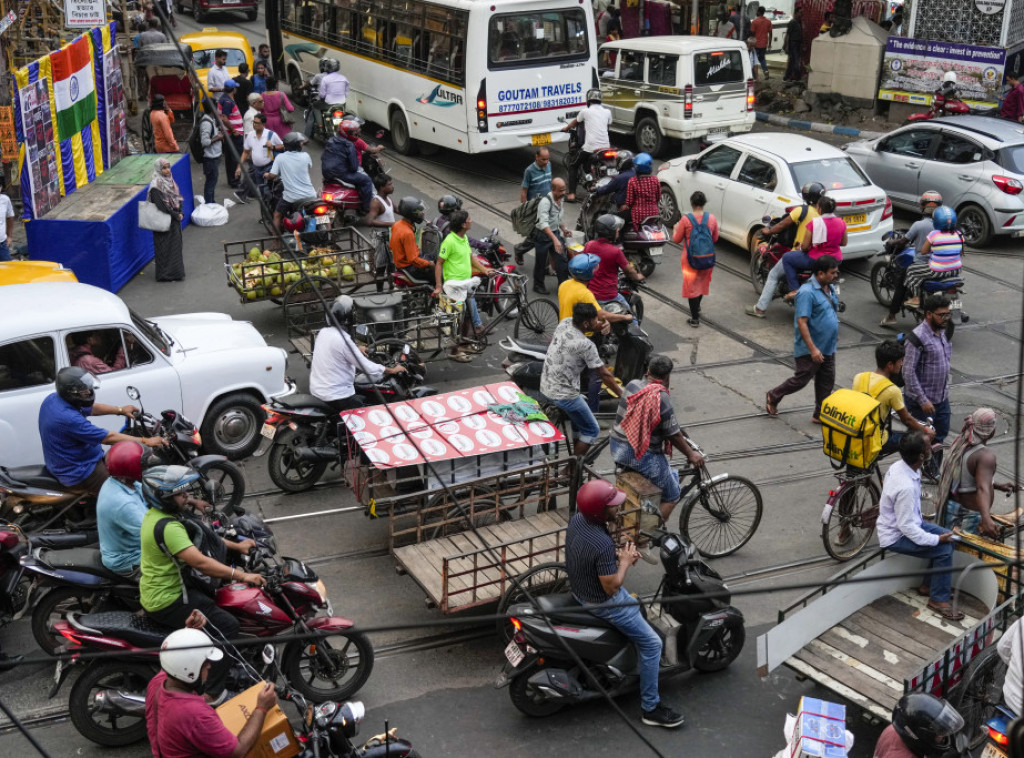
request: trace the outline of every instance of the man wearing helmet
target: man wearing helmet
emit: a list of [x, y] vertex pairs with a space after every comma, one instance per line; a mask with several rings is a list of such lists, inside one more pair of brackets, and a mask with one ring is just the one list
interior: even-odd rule
[[651, 156], [646, 153], [640, 153], [634, 160], [634, 166], [636, 174], [628, 183], [625, 203], [620, 206], [620, 211], [624, 214], [630, 213], [634, 227], [638, 229], [646, 218], [661, 216], [658, 204], [660, 199], [660, 185], [656, 177], [651, 175], [653, 164]]
[[959, 277], [962, 266], [961, 254], [963, 247], [963, 239], [956, 226], [957, 222], [956, 212], [948, 206], [940, 206], [933, 211], [932, 216], [933, 231], [928, 234], [919, 251], [922, 262], [915, 261], [908, 267], [905, 277], [905, 290], [914, 295], [906, 304], [916, 308], [920, 304], [921, 286], [925, 281], [939, 281]]
[[631, 541], [617, 548], [607, 525], [616, 521], [627, 495], [602, 479], [594, 479], [583, 485], [576, 495], [576, 512], [569, 521], [565, 544], [566, 567], [574, 598], [595, 615], [611, 623], [637, 646], [640, 659], [640, 684], [642, 719], [644, 724], [674, 728], [684, 724], [683, 716], [662, 703], [659, 696], [658, 677], [662, 646], [661, 639], [641, 614], [637, 600], [622, 586], [629, 569], [641, 556]]
[[[135, 437], [117, 432], [108, 431], [87, 421], [86, 417], [93, 416], [116, 415], [130, 418], [138, 410], [133, 406], [112, 406], [95, 402], [95, 392], [99, 387], [99, 381], [82, 367], [67, 367], [58, 372], [55, 383], [56, 391], [45, 398], [40, 407], [38, 423], [46, 468], [68, 491], [97, 494], [109, 475], [103, 460], [103, 446], [125, 441], [136, 441]], [[148, 446], [161, 446], [166, 443], [160, 436], [140, 440]]]
[[[935, 209], [942, 205], [942, 197], [940, 193], [930, 189], [921, 195], [919, 202], [922, 218], [915, 222], [906, 233], [904, 238], [908, 247], [919, 251], [927, 238], [934, 228], [931, 216]], [[906, 291], [905, 280], [907, 269], [897, 266], [896, 271], [897, 279], [894, 284], [893, 295], [888, 315], [880, 322], [881, 326], [894, 326], [896, 322], [896, 316], [906, 298]], [[928, 258], [919, 254], [915, 258], [914, 263], [926, 263]]]
[[269, 171], [264, 174], [264, 178], [280, 177], [283, 189], [282, 196], [274, 209], [274, 226], [280, 232], [280, 223], [283, 216], [294, 212], [306, 202], [316, 199], [317, 193], [310, 178], [310, 170], [312, 166], [312, 158], [301, 149], [306, 139], [301, 133], [292, 131], [283, 137], [284, 151], [276, 156]]
[[[327, 109], [322, 102], [317, 102], [305, 110], [305, 132], [308, 138], [313, 139], [315, 131], [315, 119], [323, 116]], [[330, 66], [328, 57], [322, 57], [318, 64], [318, 73], [314, 75], [304, 87], [306, 92], [319, 94], [320, 84], [327, 74]], [[326, 128], [325, 133], [330, 132]]]
[[[192, 568], [209, 578], [243, 582], [258, 586], [265, 586], [265, 579], [258, 574], [248, 573], [223, 563], [205, 554], [194, 544], [182, 520], [186, 509], [193, 505], [190, 490], [200, 477], [193, 469], [183, 466], [158, 466], [148, 469], [142, 476], [142, 494], [148, 507], [140, 529], [141, 553], [140, 603], [148, 616], [158, 623], [171, 628], [180, 628], [197, 609], [220, 634], [230, 640], [238, 634], [239, 624], [235, 617], [220, 608], [208, 594], [187, 579]], [[213, 695], [220, 695], [230, 663], [226, 660], [211, 670], [209, 689]], [[247, 554], [254, 543], [248, 539], [233, 548]]]
[[592, 163], [594, 153], [610, 147], [608, 128], [612, 121], [611, 111], [602, 105], [602, 95], [600, 89], [590, 89], [586, 94], [586, 107], [580, 110], [575, 118], [560, 131], [567, 132], [580, 126], [584, 127], [584, 140], [579, 154], [569, 167], [567, 202], [576, 203], [575, 193], [581, 169], [585, 170]]
[[146, 448], [138, 440], [117, 442], [111, 447], [106, 456], [106, 466], [110, 477], [104, 482], [97, 497], [96, 516], [102, 564], [109, 570], [125, 576], [137, 578], [141, 558], [140, 531], [147, 508], [141, 489], [141, 479]]
[[954, 737], [964, 726], [964, 719], [947, 701], [928, 693], [909, 693], [899, 700], [892, 713], [892, 722], [882, 733], [875, 747], [874, 758], [942, 758], [954, 745]]
[[183, 628], [172, 632], [162, 643], [159, 658], [162, 671], [153, 678], [147, 687], [145, 706], [148, 738], [156, 756], [163, 758], [242, 758], [252, 751], [260, 737], [268, 712], [278, 704], [273, 684], [267, 682], [257, 695], [255, 707], [237, 736], [228, 730], [215, 710], [203, 696], [212, 665], [223, 661], [223, 653], [205, 632], [197, 628]]
[[[442, 241], [447, 237], [450, 230], [451, 218], [453, 213], [462, 209], [462, 202], [460, 198], [451, 194], [446, 194], [441, 197], [438, 202], [438, 208], [439, 216], [432, 222], [436, 228]], [[486, 244], [480, 239], [467, 235], [471, 248], [477, 250], [486, 247]]]
[[356, 372], [362, 372], [373, 381], [378, 381], [385, 375], [405, 373], [406, 369], [402, 366], [385, 367], [368, 359], [354, 342], [348, 333], [354, 302], [349, 295], [341, 295], [335, 299], [331, 306], [331, 314], [337, 325], [327, 326], [317, 334], [311, 363], [310, 382], [310, 393], [340, 412], [361, 406], [362, 402], [355, 394], [354, 381]]
[[589, 303], [597, 310], [600, 332], [608, 333], [610, 323], [633, 320], [632, 313], [620, 314], [604, 311], [595, 295], [588, 287], [595, 275], [601, 260], [596, 254], [584, 251], [571, 259], [569, 263], [569, 278], [558, 287], [559, 321], [571, 318], [576, 303]]
[[594, 230], [596, 237], [585, 245], [583, 252], [597, 256], [599, 263], [587, 286], [599, 303], [618, 302], [628, 309], [632, 308], [618, 290], [619, 271], [623, 271], [633, 282], [643, 282], [644, 278], [627, 260], [621, 248], [617, 243], [618, 236], [625, 224], [624, 220], [619, 216], [610, 213], [599, 216], [594, 223]]
[[416, 227], [424, 222], [425, 214], [425, 206], [418, 197], [406, 196], [399, 201], [397, 211], [401, 218], [393, 224], [389, 243], [396, 268], [414, 280], [428, 284], [434, 281], [433, 263], [422, 256], [416, 241]]
[[325, 110], [341, 106], [346, 103], [349, 90], [349, 80], [340, 71], [340, 62], [335, 58], [327, 58], [325, 76], [319, 81], [317, 91], [322, 102], [321, 107]]
[[359, 126], [357, 122], [347, 119], [339, 123], [338, 134], [330, 138], [325, 146], [321, 161], [322, 174], [325, 182], [332, 181], [350, 184], [356, 188], [360, 197], [362, 215], [368, 213], [373, 193], [372, 179], [361, 168], [359, 154], [352, 140], [358, 136]]
[[[615, 210], [627, 205], [627, 187], [631, 179], [636, 176], [633, 154], [627, 150], [619, 150], [616, 160], [617, 175], [603, 186], [596, 189], [594, 194], [599, 195], [613, 194], [612, 201]], [[628, 220], [630, 214], [626, 211], [618, 213], [624, 220]]]

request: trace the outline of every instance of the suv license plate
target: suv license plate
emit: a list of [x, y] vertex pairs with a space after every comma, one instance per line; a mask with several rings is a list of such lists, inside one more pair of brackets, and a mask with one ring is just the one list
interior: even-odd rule
[[505, 649], [505, 657], [513, 668], [517, 667], [525, 658], [525, 654], [516, 642], [512, 641]]
[[261, 429], [261, 435], [266, 438], [272, 440], [274, 439], [276, 432], [276, 426], [272, 425], [273, 424], [264, 423]]
[[532, 146], [545, 146], [551, 144], [552, 141], [550, 133], [545, 133], [543, 134], [537, 134], [532, 136]]
[[653, 257], [659, 257], [663, 255], [663, 246], [657, 246], [655, 247], [651, 247], [648, 252]]

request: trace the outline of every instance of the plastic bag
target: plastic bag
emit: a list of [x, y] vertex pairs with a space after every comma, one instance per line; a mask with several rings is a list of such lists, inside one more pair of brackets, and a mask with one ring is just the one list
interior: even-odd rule
[[191, 215], [191, 220], [193, 224], [206, 227], [223, 225], [227, 223], [229, 218], [228, 210], [225, 206], [214, 203], [204, 203], [197, 206], [193, 211]]

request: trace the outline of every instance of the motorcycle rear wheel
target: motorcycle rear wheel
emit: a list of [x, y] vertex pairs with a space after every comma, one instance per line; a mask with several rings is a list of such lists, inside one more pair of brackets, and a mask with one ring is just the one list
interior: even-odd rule
[[[282, 673], [292, 687], [309, 700], [317, 703], [329, 701], [344, 701], [355, 695], [368, 679], [374, 666], [374, 651], [370, 639], [358, 632], [345, 631], [326, 633], [313, 645], [295, 641], [288, 643], [284, 652], [281, 669]], [[331, 671], [324, 671], [326, 663], [318, 657], [324, 652], [329, 656]], [[314, 682], [329, 683], [333, 686], [324, 688], [314, 686]]]
[[104, 593], [72, 587], [56, 587], [41, 597], [32, 612], [31, 626], [33, 636], [40, 648], [48, 655], [55, 656], [62, 646], [63, 638], [52, 630], [52, 621], [65, 618], [68, 612], [89, 613], [100, 610], [99, 604]]
[[[134, 744], [147, 738], [147, 726], [145, 716], [117, 715], [94, 712], [93, 704], [96, 692], [106, 689], [115, 689], [145, 695], [148, 683], [157, 672], [156, 666], [114, 660], [93, 662], [81, 675], [72, 688], [69, 700], [69, 711], [72, 722], [80, 734], [96, 744], [108, 747], [116, 747]], [[102, 725], [96, 718], [103, 717], [106, 723]]]
[[756, 293], [760, 296], [766, 283], [769, 268], [766, 263], [762, 255], [757, 251], [756, 247], [759, 243], [758, 239], [755, 237], [751, 245], [751, 255], [749, 267], [751, 283]]
[[639, 254], [635, 256], [636, 263], [636, 267], [640, 274], [646, 278], [652, 276], [656, 268], [656, 264], [653, 258], [643, 256]]
[[557, 701], [551, 700], [529, 683], [529, 676], [549, 666], [545, 664], [536, 666], [524, 672], [512, 680], [509, 689], [510, 698], [514, 706], [523, 713], [532, 717], [545, 717], [553, 715], [563, 708], [563, 704]]
[[303, 492], [312, 488], [325, 472], [328, 466], [328, 461], [305, 462], [299, 460], [295, 452], [296, 447], [313, 445], [316, 439], [310, 430], [301, 428], [285, 431], [275, 440], [268, 457], [268, 472], [273, 483], [283, 491], [291, 493]]
[[737, 658], [743, 647], [745, 640], [745, 627], [742, 619], [735, 617], [729, 617], [726, 622], [716, 635], [702, 648], [698, 650], [694, 662], [694, 668], [699, 671], [709, 673], [724, 670]]

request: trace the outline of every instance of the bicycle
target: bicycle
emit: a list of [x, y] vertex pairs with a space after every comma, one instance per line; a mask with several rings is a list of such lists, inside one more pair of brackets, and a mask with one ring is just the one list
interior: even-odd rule
[[846, 561], [856, 556], [866, 545], [873, 535], [879, 511], [879, 504], [882, 486], [882, 475], [876, 459], [867, 469], [849, 467], [834, 473], [840, 484], [838, 488], [830, 490], [828, 499], [822, 513], [822, 540], [826, 550], [831, 557], [839, 561]]
[[[543, 344], [549, 343], [559, 322], [559, 309], [557, 304], [547, 299], [528, 299], [527, 290], [527, 277], [517, 272], [503, 273], [512, 289], [499, 292], [481, 292], [473, 295], [477, 300], [488, 299], [495, 301], [494, 313], [476, 331], [476, 335], [463, 338], [464, 345], [476, 347], [480, 352], [489, 345], [487, 338], [496, 328], [517, 312], [513, 328], [513, 334], [516, 339], [524, 338]], [[460, 318], [468, 317], [467, 309], [463, 309]]]

